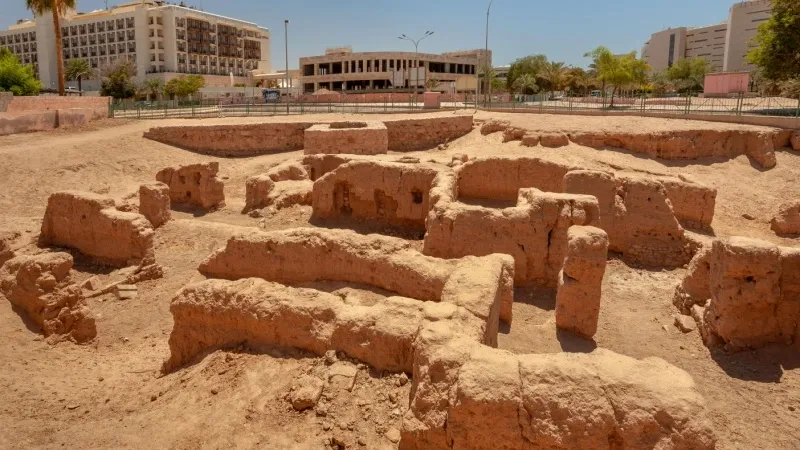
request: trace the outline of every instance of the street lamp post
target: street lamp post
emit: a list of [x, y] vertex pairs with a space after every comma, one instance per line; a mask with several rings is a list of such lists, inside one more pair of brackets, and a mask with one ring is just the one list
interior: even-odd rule
[[284, 20], [285, 30], [285, 59], [286, 79], [285, 86], [287, 94], [287, 101], [286, 108], [287, 116], [289, 113], [289, 99], [290, 91], [289, 87], [290, 79], [288, 65], [288, 24], [291, 22], [287, 19], [288, 20]]
[[488, 77], [489, 75], [489, 66], [488, 45], [489, 23], [489, 19], [490, 11], [492, 4], [494, 0], [490, 0], [487, 10], [486, 17], [485, 45], [484, 64], [484, 79], [486, 83], [487, 87], [489, 106], [491, 103], [491, 83]]
[[416, 98], [419, 81], [419, 67], [418, 46], [421, 41], [426, 38], [430, 36], [435, 33], [432, 31], [426, 31], [424, 35], [418, 39], [415, 40], [403, 34], [397, 38], [403, 40], [407, 40], [413, 43], [415, 47], [415, 66], [416, 64], [415, 73], [415, 82], [414, 93]]

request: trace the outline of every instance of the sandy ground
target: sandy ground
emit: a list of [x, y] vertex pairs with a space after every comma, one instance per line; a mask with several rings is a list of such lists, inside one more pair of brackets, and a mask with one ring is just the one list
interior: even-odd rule
[[[275, 229], [309, 225], [310, 207], [292, 207], [260, 219], [243, 216], [245, 178], [302, 152], [234, 159], [215, 159], [143, 139], [142, 132], [153, 126], [181, 123], [201, 124], [254, 122], [268, 120], [341, 120], [341, 114], [286, 118], [144, 121], [100, 121], [83, 130], [56, 131], [0, 137], [0, 230], [19, 231], [22, 235], [13, 245], [22, 254], [38, 252], [35, 242], [49, 193], [63, 189], [89, 190], [130, 202], [140, 183], [153, 180], [156, 172], [167, 165], [217, 160], [226, 186], [227, 207], [199, 217], [174, 211], [174, 220], [156, 232], [156, 258], [165, 268], [165, 278], [139, 284], [139, 297], [123, 302], [110, 295], [89, 300], [89, 305], [98, 315], [98, 337], [91, 345], [48, 344], [31, 324], [13, 310], [7, 301], [0, 301], [0, 430], [0, 448], [208, 448], [319, 448], [331, 440], [359, 448], [396, 448], [388, 437], [407, 407], [410, 384], [401, 385], [395, 375], [376, 373], [361, 365], [354, 391], [325, 392], [326, 415], [295, 412], [284, 398], [299, 375], [324, 371], [323, 359], [287, 349], [239, 349], [216, 353], [173, 374], [162, 376], [158, 369], [168, 354], [167, 340], [173, 325], [168, 305], [174, 292], [189, 281], [201, 279], [195, 267], [240, 227]], [[776, 347], [735, 354], [704, 348], [696, 332], [684, 335], [672, 326], [672, 293], [684, 271], [645, 270], [611, 258], [605, 276], [599, 330], [594, 343], [554, 330], [554, 292], [542, 289], [517, 289], [513, 328], [503, 328], [499, 347], [520, 353], [590, 351], [597, 346], [638, 358], [658, 356], [691, 373], [706, 401], [722, 448], [797, 448], [800, 437], [800, 353], [794, 348]], [[800, 239], [778, 238], [769, 229], [769, 221], [780, 202], [800, 196], [800, 154], [786, 150], [777, 153], [778, 166], [766, 172], [753, 167], [747, 159], [663, 162], [626, 152], [593, 149], [572, 145], [558, 149], [528, 148], [475, 132], [451, 143], [447, 150], [409, 153], [426, 161], [449, 162], [453, 153], [527, 155], [623, 173], [686, 174], [719, 189], [713, 235], [747, 235], [790, 246], [800, 245]], [[617, 129], [722, 128], [741, 127], [726, 124], [643, 118], [481, 114], [477, 118], [507, 118], [529, 129]], [[120, 273], [85, 263], [79, 257], [75, 276], [80, 280], [98, 274], [104, 282], [119, 279]], [[346, 290], [370, 302], [384, 295], [361, 287], [326, 283], [310, 286], [328, 291]]]

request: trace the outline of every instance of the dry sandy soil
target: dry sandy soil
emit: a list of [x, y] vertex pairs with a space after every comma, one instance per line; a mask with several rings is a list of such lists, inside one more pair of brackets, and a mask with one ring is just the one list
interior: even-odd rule
[[[154, 180], [156, 171], [170, 165], [218, 160], [226, 187], [227, 207], [206, 215], [173, 212], [174, 220], [156, 232], [156, 258], [165, 268], [165, 278], [140, 284], [138, 298], [122, 301], [111, 295], [90, 299], [89, 305], [98, 315], [98, 337], [91, 345], [50, 344], [5, 301], [0, 301], [0, 448], [223, 448], [322, 448], [331, 441], [362, 448], [396, 448], [390, 437], [407, 407], [410, 383], [402, 384], [397, 375], [376, 373], [361, 364], [354, 391], [336, 390], [323, 394], [324, 413], [295, 412], [285, 397], [300, 374], [324, 372], [325, 359], [286, 349], [238, 349], [216, 352], [197, 363], [166, 376], [158, 370], [169, 352], [167, 342], [173, 324], [168, 305], [174, 292], [189, 281], [203, 279], [196, 271], [198, 263], [240, 226], [278, 229], [309, 225], [310, 207], [292, 207], [258, 219], [243, 215], [245, 178], [302, 152], [236, 159], [214, 159], [144, 139], [141, 133], [153, 126], [199, 122], [175, 119], [164, 121], [100, 121], [85, 129], [0, 137], [0, 229], [21, 232], [13, 247], [24, 255], [39, 251], [35, 244], [49, 193], [67, 188], [108, 194], [122, 201], [134, 201], [140, 183]], [[590, 351], [597, 346], [638, 358], [657, 355], [691, 374], [705, 398], [722, 448], [797, 448], [800, 437], [800, 354], [796, 348], [776, 347], [735, 354], [705, 348], [696, 332], [684, 335], [672, 326], [672, 293], [685, 269], [670, 271], [634, 267], [621, 260], [611, 258], [605, 275], [599, 330], [593, 343], [554, 329], [554, 292], [542, 289], [517, 289], [513, 328], [501, 330], [500, 347], [520, 353]], [[502, 143], [499, 134], [482, 136], [477, 130], [451, 143], [447, 150], [410, 153], [426, 161], [449, 162], [453, 153], [527, 155], [625, 173], [687, 174], [719, 190], [712, 233], [746, 235], [789, 246], [800, 246], [800, 240], [776, 237], [769, 229], [769, 221], [780, 202], [800, 197], [800, 155], [785, 149], [777, 153], [777, 167], [766, 171], [753, 167], [745, 156], [730, 160], [659, 161], [623, 151], [599, 150], [572, 145], [556, 149], [521, 147], [518, 142]], [[501, 118], [530, 129], [620, 129], [731, 128], [725, 124], [625, 117], [614, 118], [509, 114], [478, 114], [478, 119]], [[98, 274], [105, 283], [121, 278], [119, 273], [78, 260], [76, 267], [78, 281]], [[214, 119], [202, 123], [238, 123], [271, 120], [340, 120], [341, 116], [324, 115], [267, 119]], [[343, 286], [316, 286], [329, 291]]]

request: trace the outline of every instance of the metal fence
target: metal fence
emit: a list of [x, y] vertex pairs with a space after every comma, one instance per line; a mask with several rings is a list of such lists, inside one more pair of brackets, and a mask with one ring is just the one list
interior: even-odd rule
[[671, 97], [633, 96], [614, 96], [612, 105], [612, 97], [558, 97], [537, 95], [534, 99], [529, 96], [518, 96], [514, 101], [504, 102], [494, 101], [483, 103], [485, 107], [546, 112], [571, 113], [594, 112], [660, 113], [674, 115], [700, 114], [741, 116], [746, 115], [753, 115], [787, 117], [800, 117], [800, 99], [792, 99], [780, 97], [751, 97], [743, 95], [724, 98], [704, 98], [693, 95], [687, 95]]
[[[293, 101], [278, 103], [266, 103], [258, 97], [250, 99], [240, 99], [233, 104], [217, 99], [206, 99], [190, 101], [128, 102], [119, 102], [110, 104], [110, 117], [119, 118], [149, 119], [185, 118], [238, 117], [248, 117], [329, 113], [376, 114], [413, 112], [423, 110], [423, 102], [413, 100], [401, 102], [389, 101], [367, 103], [363, 102], [318, 101]], [[464, 101], [443, 103], [441, 109], [475, 108], [475, 103], [465, 97]]]
[[[692, 95], [670, 97], [634, 96], [615, 96], [613, 100], [609, 97], [558, 97], [542, 93], [535, 96], [516, 96], [512, 101], [508, 98], [482, 102], [478, 107], [531, 111], [580, 114], [586, 112], [618, 112], [679, 115], [698, 114], [739, 116], [752, 115], [800, 118], [800, 100], [778, 97], [751, 97], [743, 95], [725, 98], [704, 98]], [[260, 98], [238, 98], [236, 104], [216, 99], [206, 99], [190, 101], [129, 102], [118, 102], [110, 105], [110, 117], [142, 119], [236, 117], [291, 115], [330, 113], [372, 114], [418, 112], [424, 108], [420, 101], [392, 101], [388, 95], [387, 100], [378, 102], [314, 101], [304, 100], [279, 103], [266, 103]], [[447, 110], [477, 108], [472, 97], [464, 96], [461, 101], [442, 102], [442, 109]]]

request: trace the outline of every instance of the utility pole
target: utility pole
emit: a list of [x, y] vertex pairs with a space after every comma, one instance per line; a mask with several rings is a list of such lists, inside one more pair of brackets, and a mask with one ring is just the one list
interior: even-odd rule
[[289, 102], [290, 90], [289, 86], [290, 80], [288, 65], [288, 24], [291, 22], [287, 19], [288, 20], [284, 20], [285, 28], [285, 61], [286, 77], [285, 86], [287, 94], [287, 99], [286, 110], [288, 116], [289, 110], [290, 107]]
[[488, 42], [489, 26], [489, 16], [491, 7], [494, 0], [490, 0], [487, 10], [486, 17], [485, 49], [484, 61], [484, 79], [487, 86], [486, 91], [488, 92], [488, 96], [489, 107], [491, 104], [491, 83], [489, 79], [489, 73], [490, 69], [489, 64]]
[[407, 40], [413, 43], [415, 47], [415, 61], [416, 66], [415, 71], [415, 85], [414, 90], [415, 98], [418, 93], [419, 77], [419, 65], [418, 46], [421, 41], [426, 38], [434, 34], [434, 31], [426, 31], [424, 35], [418, 39], [415, 40], [403, 34], [397, 38], [403, 40]]

